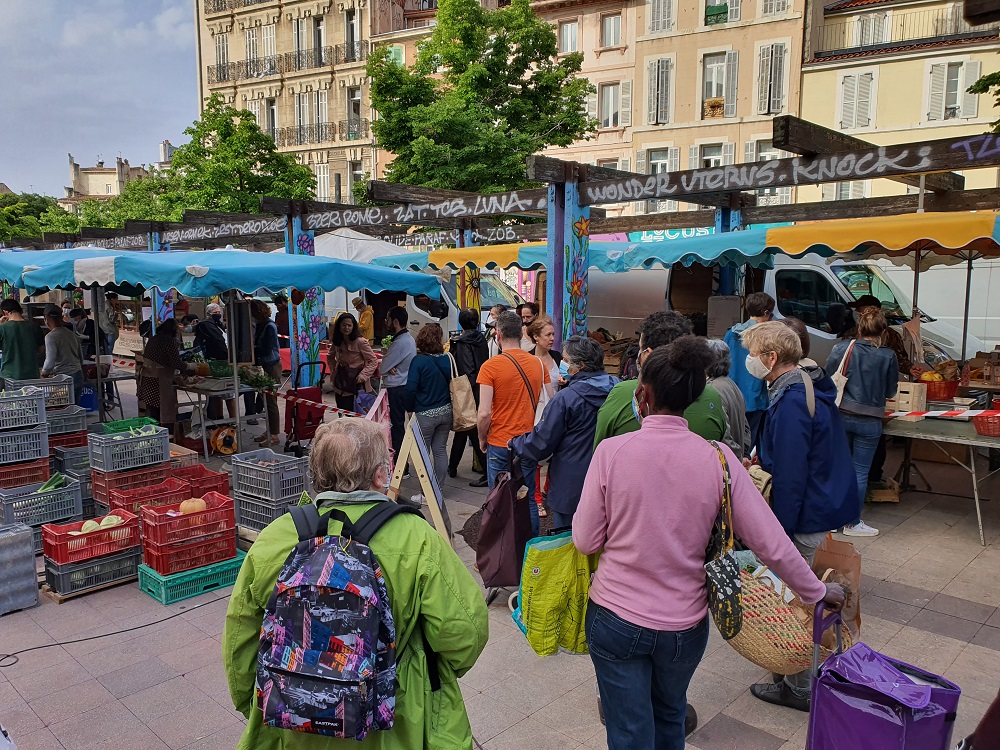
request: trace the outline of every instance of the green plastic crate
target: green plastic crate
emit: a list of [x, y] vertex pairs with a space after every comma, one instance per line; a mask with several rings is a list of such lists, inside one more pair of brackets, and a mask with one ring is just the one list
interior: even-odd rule
[[108, 422], [101, 425], [104, 434], [109, 434], [128, 431], [132, 429], [138, 429], [148, 425], [159, 426], [159, 423], [154, 419], [147, 417], [138, 417], [123, 420]]
[[236, 581], [241, 566], [246, 553], [238, 549], [236, 558], [170, 576], [162, 576], [144, 564], [139, 565], [139, 586], [141, 590], [163, 604], [168, 605], [213, 590], [233, 585]]

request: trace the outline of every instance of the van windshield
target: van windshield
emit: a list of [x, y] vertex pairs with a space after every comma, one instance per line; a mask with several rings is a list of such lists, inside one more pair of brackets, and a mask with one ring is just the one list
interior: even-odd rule
[[[494, 306], [500, 304], [510, 309], [524, 301], [518, 294], [495, 275], [482, 273], [479, 281], [480, 301], [480, 309], [487, 312]], [[451, 279], [443, 285], [443, 289], [450, 299], [457, 305], [457, 275], [452, 275]]]
[[882, 309], [891, 324], [900, 324], [910, 318], [912, 313], [912, 302], [908, 296], [896, 287], [878, 266], [867, 264], [838, 264], [832, 268], [837, 276], [855, 300], [864, 295], [872, 295], [882, 302]]

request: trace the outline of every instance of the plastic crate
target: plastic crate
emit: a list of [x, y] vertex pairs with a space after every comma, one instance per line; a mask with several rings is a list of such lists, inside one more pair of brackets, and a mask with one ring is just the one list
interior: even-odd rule
[[199, 465], [200, 454], [197, 451], [171, 442], [169, 445], [170, 458], [171, 466], [177, 468]]
[[200, 497], [209, 492], [214, 492], [229, 497], [230, 487], [229, 476], [225, 473], [212, 471], [202, 464], [197, 464], [193, 466], [172, 469], [172, 476], [190, 483], [193, 497]]
[[956, 381], [922, 381], [927, 387], [927, 401], [951, 401], [957, 394], [960, 382]]
[[101, 428], [104, 434], [111, 434], [121, 432], [126, 432], [132, 429], [137, 429], [146, 426], [159, 426], [159, 423], [154, 419], [147, 417], [138, 417], [127, 419], [108, 422], [101, 424]]
[[28, 387], [34, 387], [43, 391], [45, 405], [47, 409], [51, 409], [73, 405], [75, 401], [74, 385], [72, 377], [68, 375], [56, 375], [46, 378], [21, 380], [5, 379], [5, 388], [9, 390]]
[[273, 503], [255, 498], [244, 496], [234, 493], [234, 500], [236, 508], [237, 524], [244, 528], [259, 532], [275, 520], [288, 512], [289, 506], [295, 503], [284, 502]]
[[46, 421], [44, 393], [41, 389], [29, 387], [0, 393], [0, 429], [15, 429], [36, 426]]
[[980, 436], [1000, 437], [1000, 417], [996, 416], [974, 416], [972, 419], [975, 430]]
[[98, 558], [77, 564], [59, 565], [49, 560], [45, 560], [45, 572], [46, 582], [53, 591], [63, 595], [74, 594], [112, 583], [130, 580], [136, 578], [141, 560], [141, 549], [137, 547], [111, 556]]
[[49, 457], [47, 426], [43, 424], [38, 426], [24, 430], [11, 430], [0, 432], [0, 464], [8, 464], [26, 462]]
[[24, 486], [28, 484], [37, 484], [46, 482], [51, 475], [49, 458], [45, 457], [30, 462], [0, 466], [0, 488], [15, 488]]
[[50, 455], [54, 457], [56, 448], [73, 448], [86, 447], [88, 444], [88, 433], [86, 430], [71, 433], [55, 435], [49, 435], [48, 440]]
[[67, 486], [63, 488], [40, 492], [41, 483], [14, 488], [0, 489], [0, 506], [3, 510], [3, 523], [23, 523], [29, 525], [38, 525], [82, 514], [82, 500], [79, 482], [67, 478]]
[[205, 537], [200, 537], [181, 544], [156, 545], [147, 541], [143, 542], [143, 564], [162, 575], [169, 576], [233, 558], [237, 550], [237, 535], [234, 527], [220, 533]]
[[49, 436], [69, 433], [86, 432], [88, 425], [87, 410], [80, 406], [74, 405], [48, 411], [47, 418]]
[[122, 552], [141, 545], [138, 516], [122, 510], [114, 513], [123, 519], [123, 524], [84, 534], [79, 534], [84, 521], [67, 524], [47, 524], [42, 527], [43, 535], [43, 552], [46, 558], [59, 565], [83, 562], [94, 558]]
[[0, 615], [34, 606], [38, 603], [38, 585], [32, 528], [22, 524], [0, 526], [0, 570], [2, 574], [3, 584], [0, 588]]
[[80, 482], [81, 490], [81, 496], [84, 501], [93, 500], [92, 478], [89, 472], [82, 474], [77, 474], [76, 472], [69, 471], [64, 472], [65, 476], [75, 479]]
[[97, 514], [95, 502], [92, 497], [88, 498], [84, 497], [82, 503], [83, 512], [82, 515], [82, 520], [91, 520], [97, 517]]
[[142, 507], [140, 513], [143, 525], [143, 542], [162, 546], [186, 542], [201, 537], [205, 537], [227, 531], [235, 532], [235, 507], [233, 499], [216, 492], [209, 492], [201, 497], [206, 502], [207, 510], [197, 513], [180, 514], [179, 504]]
[[160, 506], [178, 504], [191, 497], [191, 485], [185, 481], [174, 478], [169, 478], [157, 484], [150, 485], [124, 490], [111, 490], [109, 494], [109, 504], [112, 510], [122, 509], [138, 515], [142, 507], [148, 505]]
[[98, 500], [94, 499], [93, 502], [95, 510], [95, 515], [98, 517], [102, 517], [110, 513], [110, 506], [104, 503], [102, 503]]
[[89, 476], [90, 469], [89, 448], [85, 443], [84, 445], [75, 447], [69, 447], [57, 446], [53, 454], [55, 458], [55, 468], [62, 473], [73, 472], [74, 474], [85, 473]]
[[92, 491], [94, 499], [106, 506], [110, 506], [110, 492], [114, 490], [127, 490], [159, 483], [168, 478], [170, 471], [170, 463], [164, 463], [157, 466], [152, 466], [128, 472], [105, 472], [91, 469]]
[[[233, 475], [233, 489], [241, 495], [276, 502], [283, 501], [296, 502], [305, 489], [308, 464], [308, 459], [281, 455], [267, 448], [234, 455], [232, 459]], [[261, 465], [262, 461], [268, 465]]]
[[[32, 526], [33, 537], [34, 553], [37, 556], [43, 554], [43, 525]], [[52, 523], [66, 524], [84, 521], [81, 515], [56, 520]]]
[[127, 471], [137, 468], [169, 461], [170, 456], [169, 451], [170, 435], [166, 428], [158, 427], [155, 433], [134, 436], [121, 433], [115, 433], [108, 435], [93, 433], [89, 434], [90, 462], [93, 469], [109, 472]]
[[167, 605], [211, 591], [233, 585], [236, 580], [246, 552], [238, 549], [235, 558], [183, 573], [164, 577], [145, 565], [140, 565], [138, 570], [139, 580], [139, 588], [145, 593], [163, 604]]

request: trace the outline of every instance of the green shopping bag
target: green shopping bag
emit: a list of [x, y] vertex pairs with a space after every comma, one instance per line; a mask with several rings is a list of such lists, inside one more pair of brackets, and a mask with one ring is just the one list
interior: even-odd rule
[[565, 532], [554, 536], [540, 537], [530, 540], [527, 546], [518, 595], [518, 605], [512, 618], [525, 635], [533, 650], [540, 656], [554, 655], [561, 649], [574, 653], [588, 654], [584, 623], [592, 573], [596, 570], [597, 555], [587, 556], [579, 552], [573, 544], [571, 532]]

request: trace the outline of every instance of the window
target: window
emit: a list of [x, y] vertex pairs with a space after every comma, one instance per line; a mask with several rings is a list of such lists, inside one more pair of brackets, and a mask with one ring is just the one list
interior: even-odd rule
[[[228, 34], [222, 33], [215, 36], [216, 66], [228, 66]], [[228, 80], [228, 78], [223, 78], [220, 73], [219, 80]]]
[[[773, 146], [772, 141], [768, 140], [762, 140], [756, 141], [752, 140], [745, 143], [745, 163], [769, 161], [784, 158], [786, 154]], [[791, 203], [791, 187], [772, 187], [755, 190], [758, 205], [786, 205]]]
[[882, 270], [873, 265], [859, 264], [857, 265], [838, 265], [832, 267], [836, 275], [854, 299], [858, 299], [863, 295], [874, 295], [882, 304], [882, 309], [891, 324], [901, 324], [912, 316], [912, 304], [905, 296], [894, 289]]
[[106, 194], [108, 195], [112, 195], [113, 193], [113, 186], [111, 183], [107, 183], [109, 184], [106, 184]]
[[[649, 168], [649, 174], [656, 174], [679, 171], [679, 157], [680, 149], [675, 147], [659, 149], [652, 149], [647, 152]], [[651, 213], [658, 212], [674, 212], [678, 210], [678, 200], [649, 200], [647, 204], [647, 211]]]
[[297, 144], [309, 143], [308, 138], [309, 125], [311, 124], [310, 117], [310, 101], [312, 94], [307, 92], [303, 92], [295, 95], [294, 102], [294, 107], [295, 123], [297, 130]]
[[246, 59], [249, 61], [256, 61], [259, 56], [259, 40], [257, 27], [245, 29], [245, 37]]
[[313, 18], [313, 47], [317, 49], [321, 49], [326, 46], [326, 33], [325, 20], [323, 16], [319, 16]]
[[763, 0], [762, 11], [762, 15], [766, 17], [784, 14], [788, 11], [789, 1], [787, 0]]
[[264, 129], [264, 124], [261, 119], [261, 102], [258, 100], [251, 100], [247, 102], [246, 108], [254, 117], [259, 128], [263, 131]]
[[777, 306], [780, 314], [784, 317], [793, 316], [799, 318], [809, 327], [838, 335], [843, 332], [850, 312], [841, 296], [827, 278], [818, 271], [804, 270], [777, 270], [776, 275]]
[[857, 32], [856, 45], [861, 47], [881, 44], [886, 41], [886, 31], [887, 15], [883, 13], [860, 15], [857, 21]]
[[600, 123], [600, 128], [618, 128], [620, 124], [621, 106], [621, 88], [619, 83], [601, 84], [599, 91]]
[[736, 103], [738, 72], [738, 54], [735, 50], [727, 52], [707, 54], [703, 56], [703, 119], [707, 119], [736, 116]]
[[330, 197], [330, 172], [328, 164], [318, 164], [314, 167], [316, 180], [316, 197], [320, 200], [328, 200]]
[[318, 125], [323, 125], [328, 123], [328, 92], [325, 90], [315, 92], [314, 97], [314, 122]]
[[842, 79], [841, 129], [863, 128], [869, 127], [871, 123], [873, 80], [873, 72], [844, 75]]
[[647, 81], [647, 124], [666, 124], [670, 122], [670, 92], [672, 72], [672, 61], [669, 57], [648, 62]]
[[358, 38], [357, 27], [357, 18], [355, 9], [350, 9], [345, 12], [345, 39], [348, 51], [348, 62], [354, 61], [353, 54], [353, 48]]
[[561, 55], [578, 51], [578, 21], [569, 21], [561, 22], [558, 27], [558, 51]]
[[603, 168], [618, 170], [619, 168], [619, 159], [603, 159], [597, 161], [597, 166]]
[[784, 102], [784, 67], [786, 48], [785, 43], [774, 43], [760, 48], [758, 70], [758, 114], [781, 113]]
[[736, 21], [740, 20], [740, 0], [707, 0], [705, 11], [705, 25], [713, 25]]
[[348, 140], [355, 140], [361, 137], [362, 125], [361, 121], [362, 105], [362, 93], [360, 87], [348, 87], [346, 97], [346, 103], [348, 120], [347, 127], [348, 128], [347, 135]]
[[265, 133], [269, 134], [273, 139], [276, 135], [277, 123], [277, 112], [276, 99], [270, 98], [265, 100], [264, 104], [265, 114]]
[[349, 161], [349, 181], [348, 192], [352, 197], [354, 193], [354, 187], [356, 184], [363, 183], [365, 179], [365, 175], [362, 161]]
[[310, 40], [309, 18], [299, 18], [292, 21], [293, 41], [293, 48], [296, 53], [302, 52], [309, 48]]
[[398, 65], [405, 67], [405, 46], [396, 44], [398, 45], [391, 45], [388, 50], [388, 59]]
[[261, 27], [261, 51], [264, 58], [273, 58], [276, 54], [276, 43], [275, 39], [276, 29], [276, 24], [268, 24]]
[[968, 93], [967, 89], [979, 78], [981, 66], [978, 61], [966, 61], [935, 64], [930, 66], [930, 86], [928, 100], [928, 120], [963, 119], [978, 117], [978, 95]]
[[827, 183], [822, 186], [822, 201], [861, 199], [865, 197], [866, 189], [866, 181], [845, 181], [847, 182]]
[[672, 0], [649, 0], [647, 13], [648, 23], [648, 30], [650, 33], [662, 31], [667, 31], [673, 29], [673, 20], [672, 16], [673, 6]]
[[606, 48], [620, 46], [621, 44], [621, 14], [613, 14], [607, 15], [601, 17], [601, 46]]
[[724, 96], [725, 86], [725, 53], [704, 55], [703, 62], [704, 99], [720, 98]]
[[700, 151], [699, 166], [703, 168], [711, 168], [718, 167], [723, 165], [723, 144], [709, 144], [700, 147]]

